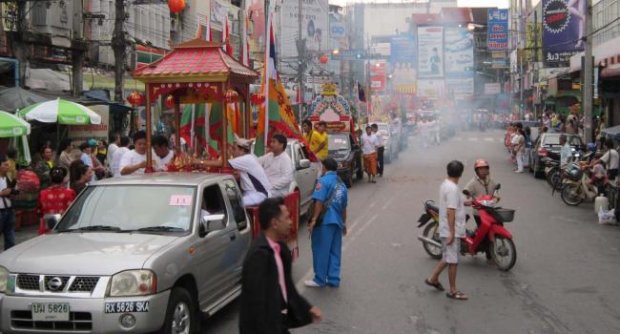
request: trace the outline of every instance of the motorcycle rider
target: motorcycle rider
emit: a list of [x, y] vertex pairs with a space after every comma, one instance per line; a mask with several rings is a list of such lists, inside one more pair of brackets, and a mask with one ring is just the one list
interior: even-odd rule
[[[497, 184], [490, 176], [490, 165], [485, 159], [477, 159], [474, 164], [475, 175], [464, 188], [468, 191], [472, 199], [487, 195], [492, 195], [494, 192]], [[474, 240], [474, 244], [478, 244], [487, 234], [490, 224], [483, 224], [479, 215], [478, 210], [474, 209], [473, 214], [477, 227], [477, 228]], [[471, 206], [472, 202], [470, 200], [465, 202], [465, 206]], [[487, 259], [490, 259], [490, 255], [487, 251]], [[499, 201], [499, 197], [495, 196], [497, 201]]]

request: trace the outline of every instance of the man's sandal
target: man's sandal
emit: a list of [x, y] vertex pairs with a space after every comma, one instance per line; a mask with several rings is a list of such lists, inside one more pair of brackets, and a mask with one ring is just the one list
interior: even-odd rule
[[433, 287], [440, 291], [444, 291], [445, 290], [441, 283], [439, 281], [435, 282], [431, 282], [429, 279], [425, 279], [425, 283], [428, 285]]
[[461, 291], [457, 291], [453, 293], [451, 292], [447, 292], [446, 295], [449, 298], [459, 300], [468, 300], [468, 296], [461, 292]]

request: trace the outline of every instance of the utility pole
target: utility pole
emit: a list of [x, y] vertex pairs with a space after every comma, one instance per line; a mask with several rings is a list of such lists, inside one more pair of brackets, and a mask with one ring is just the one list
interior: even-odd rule
[[299, 104], [298, 106], [299, 122], [301, 123], [301, 118], [303, 114], [303, 108], [305, 100], [304, 73], [306, 69], [306, 41], [303, 37], [303, 0], [298, 0], [298, 42], [297, 46], [298, 54], [298, 78], [299, 82], [298, 87], [298, 92], [299, 96], [298, 100]]
[[113, 35], [111, 43], [115, 58], [115, 78], [114, 101], [119, 102], [123, 100], [123, 88], [125, 67], [126, 49], [126, 42], [124, 29], [125, 11], [125, 7], [124, 0], [115, 0], [115, 17]]
[[586, 143], [592, 142], [592, 109], [593, 87], [593, 74], [592, 37], [592, 0], [587, 0], [586, 5], [585, 32], [585, 43], [584, 76], [583, 92], [584, 96], [583, 102], [584, 120], [584, 134]]
[[27, 26], [26, 17], [26, 8], [27, 0], [17, 0], [16, 4], [17, 14], [16, 31], [12, 40], [11, 47], [16, 58], [19, 62], [18, 67], [19, 65], [19, 82], [22, 87], [25, 85], [27, 63], [29, 56], [29, 48], [27, 47], [25, 35]]
[[83, 89], [83, 70], [85, 55], [86, 44], [84, 40], [84, 26], [83, 21], [84, 17], [83, 4], [83, 0], [75, 0], [73, 3], [73, 34], [71, 51], [72, 53], [72, 96], [77, 97], [80, 95]]

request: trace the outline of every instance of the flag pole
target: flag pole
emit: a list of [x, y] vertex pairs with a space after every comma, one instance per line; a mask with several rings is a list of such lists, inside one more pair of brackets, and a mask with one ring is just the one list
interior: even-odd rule
[[265, 0], [265, 4], [267, 12], [265, 14], [267, 18], [265, 45], [265, 66], [264, 64], [265, 69], [264, 78], [265, 78], [264, 85], [264, 98], [265, 96], [264, 105], [265, 110], [264, 137], [264, 146], [268, 145], [269, 117], [269, 97], [270, 75], [271, 57], [270, 59], [271, 49], [271, 38], [272, 28], [271, 21], [272, 17], [269, 11], [269, 0]]

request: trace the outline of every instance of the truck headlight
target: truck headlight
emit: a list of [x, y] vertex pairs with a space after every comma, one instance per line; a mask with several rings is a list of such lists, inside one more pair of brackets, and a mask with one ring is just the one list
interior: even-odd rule
[[6, 293], [8, 283], [9, 279], [9, 270], [2, 266], [0, 266], [0, 293]]
[[155, 273], [149, 270], [127, 270], [113, 275], [110, 281], [107, 294], [109, 297], [132, 296], [150, 295], [157, 292], [157, 281]]

